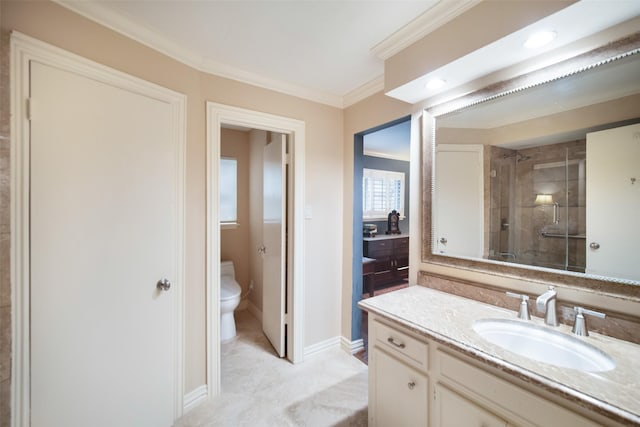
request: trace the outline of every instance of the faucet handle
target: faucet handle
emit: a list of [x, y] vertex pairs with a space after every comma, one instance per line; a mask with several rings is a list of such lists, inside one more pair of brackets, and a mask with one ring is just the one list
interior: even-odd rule
[[507, 291], [506, 295], [510, 297], [517, 298], [521, 299], [521, 301], [518, 314], [518, 318], [525, 320], [530, 320], [531, 318], [528, 305], [529, 296], [527, 295], [515, 293]]
[[604, 319], [606, 316], [606, 314], [581, 307], [574, 307], [576, 314], [575, 322], [572, 331], [575, 335], [582, 336], [589, 336], [586, 321], [584, 314], [593, 316]]

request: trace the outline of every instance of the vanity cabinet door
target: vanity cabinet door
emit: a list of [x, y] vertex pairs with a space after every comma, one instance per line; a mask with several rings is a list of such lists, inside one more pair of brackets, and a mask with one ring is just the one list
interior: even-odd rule
[[370, 368], [374, 372], [370, 372], [370, 390], [372, 401], [370, 407], [369, 421], [371, 426], [385, 427], [389, 426], [418, 427], [426, 427], [428, 423], [428, 377], [395, 358], [379, 348], [374, 348], [371, 361]]
[[461, 426], [470, 427], [507, 427], [507, 422], [462, 396], [439, 383], [436, 388], [436, 403], [438, 410], [437, 427], [457, 427]]

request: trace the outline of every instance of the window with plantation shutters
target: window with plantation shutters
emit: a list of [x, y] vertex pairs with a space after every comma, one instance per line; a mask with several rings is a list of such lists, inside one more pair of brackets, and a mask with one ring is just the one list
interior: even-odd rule
[[373, 169], [363, 169], [363, 219], [387, 219], [388, 215], [392, 210], [396, 210], [399, 214], [401, 218], [404, 218], [404, 191], [405, 173]]

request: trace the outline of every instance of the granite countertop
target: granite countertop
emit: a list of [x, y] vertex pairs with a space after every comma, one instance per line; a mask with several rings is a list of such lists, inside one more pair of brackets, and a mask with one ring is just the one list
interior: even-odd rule
[[[535, 361], [508, 351], [485, 340], [472, 329], [473, 322], [478, 319], [488, 318], [517, 319], [517, 303], [513, 311], [461, 297], [419, 286], [411, 287], [360, 301], [358, 305], [366, 311], [383, 316], [415, 332], [498, 368], [528, 382], [539, 386], [560, 396], [579, 403], [584, 407], [624, 423], [640, 426], [640, 345], [592, 332], [584, 340], [609, 354], [616, 361], [616, 368], [610, 371], [593, 373], [558, 367]], [[553, 330], [571, 334], [571, 326], [561, 325]], [[544, 326], [544, 319], [532, 318], [533, 323]]]

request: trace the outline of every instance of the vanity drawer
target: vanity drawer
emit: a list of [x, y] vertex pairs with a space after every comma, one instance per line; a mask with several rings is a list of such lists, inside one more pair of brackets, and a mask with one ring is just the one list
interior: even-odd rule
[[380, 240], [378, 241], [370, 241], [365, 243], [364, 251], [364, 255], [370, 258], [378, 258], [391, 257], [393, 250], [393, 240]]
[[407, 254], [408, 256], [409, 250], [409, 238], [407, 237], [405, 238], [399, 238], [394, 240], [394, 247], [396, 254], [400, 255], [401, 254]]
[[428, 344], [378, 321], [374, 321], [373, 325], [376, 345], [388, 351], [397, 356], [399, 356], [412, 365], [424, 371], [428, 370]]

